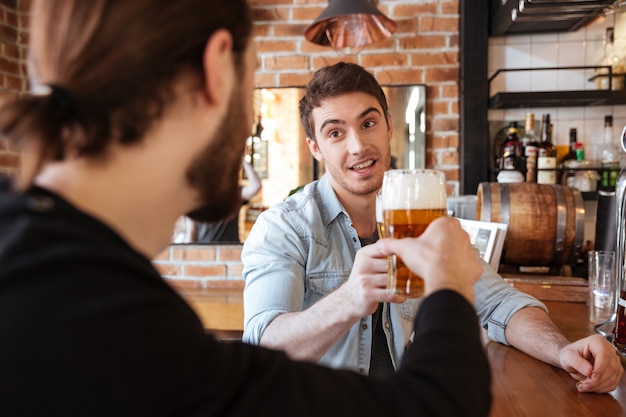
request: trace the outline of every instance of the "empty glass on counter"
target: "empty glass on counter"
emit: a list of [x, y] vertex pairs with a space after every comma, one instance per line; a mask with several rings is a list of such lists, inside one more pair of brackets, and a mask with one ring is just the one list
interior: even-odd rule
[[615, 251], [590, 251], [588, 254], [588, 286], [589, 296], [588, 300], [589, 314], [589, 320], [594, 324], [603, 323], [610, 319], [615, 312], [616, 300], [617, 283], [615, 271]]

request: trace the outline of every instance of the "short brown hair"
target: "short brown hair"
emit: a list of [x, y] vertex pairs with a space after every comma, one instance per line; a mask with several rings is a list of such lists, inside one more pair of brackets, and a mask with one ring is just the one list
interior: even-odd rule
[[340, 62], [331, 66], [324, 67], [316, 71], [306, 88], [304, 97], [300, 101], [299, 106], [300, 118], [306, 137], [316, 141], [315, 137], [314, 122], [312, 118], [312, 113], [313, 109], [319, 107], [324, 100], [344, 94], [355, 92], [362, 92], [370, 95], [376, 98], [382, 108], [386, 121], [388, 114], [388, 107], [385, 95], [381, 87], [373, 75], [364, 68], [356, 64], [343, 62]]
[[29, 51], [33, 79], [39, 83], [58, 86], [55, 101], [54, 94], [46, 96], [26, 95], [9, 102], [0, 112], [0, 132], [17, 144], [36, 150], [36, 159], [26, 180], [30, 181], [46, 160], [63, 160], [68, 149], [80, 156], [96, 156], [101, 154], [111, 142], [130, 144], [139, 141], [157, 118], [161, 116], [173, 93], [173, 82], [185, 71], [197, 74], [199, 83], [203, 82], [203, 51], [210, 36], [219, 29], [226, 29], [232, 34], [236, 68], [243, 74], [243, 56], [251, 35], [252, 25], [247, 0], [35, 0], [32, 8]]

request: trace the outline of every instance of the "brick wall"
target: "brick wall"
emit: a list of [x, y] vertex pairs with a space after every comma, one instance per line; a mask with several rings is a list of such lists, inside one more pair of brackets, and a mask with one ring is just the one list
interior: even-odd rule
[[[458, 191], [460, 170], [459, 163], [459, 0], [374, 0], [380, 10], [398, 23], [398, 30], [391, 39], [365, 49], [355, 56], [342, 56], [333, 50], [308, 43], [303, 36], [304, 29], [327, 7], [327, 1], [301, 0], [248, 0], [252, 7], [255, 24], [255, 38], [260, 66], [256, 74], [256, 87], [281, 87], [305, 85], [314, 71], [322, 66], [342, 60], [359, 63], [371, 71], [382, 84], [422, 83], [427, 85], [427, 99], [426, 166], [446, 171], [450, 194]], [[154, 261], [163, 274], [183, 286], [200, 286], [208, 279], [241, 279], [240, 246], [172, 246]], [[24, 65], [27, 20], [28, 0], [0, 0], [0, 92], [23, 92], [26, 85]], [[17, 156], [0, 145], [0, 171], [11, 171], [16, 165]]]
[[[0, 0], [0, 100], [8, 96], [25, 92], [27, 88], [27, 82], [25, 61], [27, 41], [26, 37], [27, 33], [22, 29], [27, 27], [28, 15], [26, 11], [30, 8], [30, 2], [25, 0]], [[15, 174], [19, 163], [19, 155], [4, 142], [0, 140], [0, 173]]]

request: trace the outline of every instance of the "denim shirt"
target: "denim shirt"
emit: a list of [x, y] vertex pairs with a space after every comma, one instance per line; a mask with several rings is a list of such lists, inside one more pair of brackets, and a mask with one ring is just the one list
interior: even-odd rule
[[[244, 244], [242, 255], [244, 283], [244, 325], [243, 342], [258, 345], [264, 331], [274, 318], [283, 313], [305, 310], [349, 279], [356, 252], [361, 248], [357, 233], [348, 214], [343, 208], [325, 175], [320, 180], [310, 183], [301, 191], [262, 213], [258, 218]], [[527, 306], [545, 307], [542, 303], [508, 284], [484, 262], [484, 272], [475, 286], [475, 307], [481, 323], [492, 340], [507, 344], [504, 332], [509, 318], [520, 309]], [[369, 373], [372, 333], [372, 319], [369, 315], [362, 318], [325, 353], [318, 363], [335, 368], [350, 369], [365, 374]], [[422, 299], [409, 299], [401, 304], [385, 304], [381, 317], [393, 365], [396, 369], [413, 332], [413, 321]]]

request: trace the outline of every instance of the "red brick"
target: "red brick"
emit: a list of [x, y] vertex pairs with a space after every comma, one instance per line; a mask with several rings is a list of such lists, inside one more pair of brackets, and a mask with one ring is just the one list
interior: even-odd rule
[[412, 18], [396, 19], [395, 21], [397, 25], [397, 29], [394, 36], [396, 36], [407, 33], [412, 34], [416, 34], [418, 27], [418, 19], [416, 17]]
[[226, 275], [226, 265], [203, 265], [185, 264], [184, 267], [184, 276], [189, 277], [201, 277], [222, 276]]
[[266, 57], [262, 60], [264, 61], [263, 67], [267, 70], [285, 70], [308, 69], [308, 63], [309, 65], [308, 57], [302, 56], [290, 55], [288, 56], [274, 56]]
[[459, 117], [436, 117], [433, 122], [433, 129], [435, 132], [452, 131], [459, 132]]
[[361, 58], [361, 65], [367, 68], [381, 66], [385, 67], [392, 66], [401, 66], [399, 67], [407, 66], [408, 62], [407, 55], [401, 54], [377, 53], [379, 54], [362, 54], [360, 58]]
[[257, 53], [280, 52], [297, 52], [296, 44], [294, 41], [280, 40], [271, 40], [271, 38], [268, 40], [262, 40], [255, 42], [257, 51]]
[[400, 39], [399, 44], [401, 49], [439, 49], [443, 48], [447, 46], [447, 36], [439, 35], [421, 35], [421, 34], [413, 37], [405, 38]]
[[257, 72], [256, 74], [255, 72], [255, 87], [259, 88], [262, 87], [273, 87], [277, 86], [276, 81], [277, 77], [276, 74], [272, 73], [261, 73]]
[[458, 65], [458, 52], [435, 52], [417, 53], [411, 54], [411, 64], [414, 66], [430, 66], [453, 65]]
[[424, 70], [424, 83], [432, 83], [448, 81], [453, 81], [457, 82], [459, 79], [459, 66], [455, 66], [450, 68], [430, 68]]
[[217, 251], [214, 245], [199, 245], [195, 246], [191, 246], [185, 250], [184, 255], [184, 261], [201, 261], [208, 262], [215, 261], [217, 257], [216, 254]]
[[375, 71], [375, 75], [380, 84], [408, 84], [423, 83], [423, 71], [420, 69], [401, 69], [399, 70], [387, 70]]
[[277, 24], [273, 25], [274, 32], [274, 36], [282, 37], [289, 36], [293, 36], [299, 39], [304, 39], [304, 33], [305, 29], [309, 26], [309, 23], [305, 24]]
[[419, 28], [420, 32], [450, 32], [457, 33], [459, 29], [459, 17], [440, 17], [422, 16], [419, 21]]
[[459, 14], [460, 1], [442, 1], [440, 4], [440, 13], [444, 15], [451, 14]]
[[239, 246], [218, 246], [219, 250], [218, 251], [218, 255], [217, 259], [224, 262], [233, 261], [237, 261], [241, 262], [241, 258], [242, 246], [238, 245]]
[[432, 3], [416, 4], [410, 4], [398, 5], [394, 7], [394, 17], [410, 17], [426, 15], [430, 14], [433, 15], [437, 14], [437, 1]]
[[311, 78], [313, 73], [300, 74], [296, 74], [290, 73], [288, 74], [279, 74], [279, 85], [282, 86], [303, 87], [307, 85]]
[[308, 21], [310, 25], [323, 11], [325, 7], [292, 7], [292, 19], [295, 21], [299, 21], [301, 20]]
[[263, 22], [284, 21], [288, 20], [289, 16], [289, 8], [272, 7], [270, 8], [256, 8], [251, 10], [252, 18], [254, 22]]
[[269, 36], [271, 28], [271, 25], [268, 24], [258, 23], [255, 22], [254, 24], [252, 33], [253, 37], [262, 37]]

